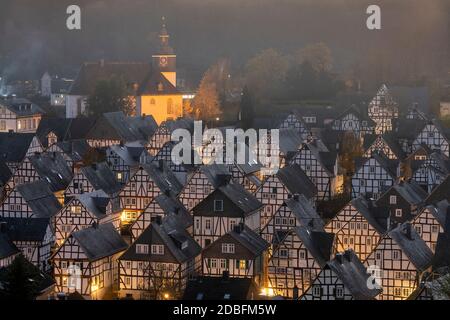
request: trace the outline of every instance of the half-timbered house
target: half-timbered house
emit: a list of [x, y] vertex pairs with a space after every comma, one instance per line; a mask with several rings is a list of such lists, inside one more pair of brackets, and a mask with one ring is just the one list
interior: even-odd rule
[[354, 198], [360, 195], [370, 195], [373, 199], [378, 199], [380, 195], [393, 185], [396, 180], [399, 166], [397, 161], [388, 159], [383, 153], [379, 154], [373, 154], [371, 159], [360, 158], [362, 159], [356, 159], [356, 168], [355, 173], [352, 178], [352, 197]]
[[7, 267], [12, 264], [12, 263], [16, 257], [20, 254], [20, 250], [17, 248], [9, 237], [7, 233], [6, 227], [6, 223], [4, 223], [0, 222], [0, 269]]
[[55, 237], [56, 245], [58, 246], [62, 245], [65, 240], [73, 232], [90, 227], [94, 223], [100, 224], [111, 223], [119, 230], [120, 228], [120, 218], [121, 212], [120, 205], [117, 198], [112, 199], [105, 193], [101, 190], [90, 193], [85, 193], [76, 195], [70, 199], [58, 213], [52, 219], [55, 232]]
[[421, 211], [425, 204], [425, 200], [428, 195], [420, 186], [413, 181], [408, 182], [406, 181], [401, 181], [388, 189], [376, 202], [379, 207], [388, 207], [390, 211], [390, 221], [391, 225], [396, 225], [403, 222], [410, 221]]
[[444, 229], [447, 217], [450, 212], [450, 204], [447, 200], [443, 200], [433, 205], [429, 205], [424, 208], [414, 219], [412, 223], [416, 231], [421, 237], [432, 251], [434, 254], [436, 247], [437, 241], [439, 234], [444, 232]]
[[304, 144], [290, 161], [291, 164], [298, 164], [308, 177], [315, 185], [317, 189], [317, 200], [328, 200], [338, 193], [342, 192], [342, 186], [337, 185], [337, 178], [336, 180], [337, 172], [337, 153], [328, 151], [323, 143], [317, 140], [314, 140]]
[[135, 174], [123, 188], [119, 194], [121, 206], [123, 210], [122, 217], [122, 222], [124, 225], [133, 223], [136, 219], [155, 197], [163, 193], [172, 196], [178, 196], [182, 188], [181, 184], [169, 167], [162, 160], [157, 163], [145, 164], [141, 165], [139, 169]]
[[369, 104], [368, 109], [368, 114], [371, 119], [376, 123], [375, 130], [375, 134], [380, 134], [384, 133], [388, 131], [392, 131], [394, 119], [398, 118], [399, 114], [398, 104], [395, 102], [386, 85], [382, 85], [375, 96]]
[[54, 234], [50, 224], [50, 219], [46, 218], [34, 218], [30, 219], [26, 218], [0, 218], [0, 223], [3, 223], [4, 229], [6, 229], [6, 233], [27, 260], [32, 263], [42, 271], [46, 272], [50, 270], [50, 265], [49, 260], [51, 252], [51, 249], [54, 243]]
[[279, 129], [292, 129], [296, 131], [300, 136], [303, 141], [306, 141], [309, 135], [310, 131], [308, 127], [301, 116], [295, 112], [291, 112], [284, 121], [280, 124]]
[[191, 215], [179, 200], [175, 197], [164, 194], [160, 194], [154, 198], [138, 217], [132, 224], [130, 227], [130, 232], [133, 239], [137, 239], [144, 230], [150, 225], [152, 221], [158, 217], [162, 218], [169, 215], [173, 215], [177, 220], [180, 226], [187, 230], [192, 235], [192, 230], [193, 220]]
[[439, 151], [433, 151], [426, 146], [422, 145], [422, 147], [414, 152], [410, 157], [410, 162], [412, 174], [411, 178], [421, 186], [425, 190], [430, 193], [436, 187], [441, 184], [447, 175], [450, 174], [450, 161], [448, 157], [444, 155]]
[[0, 151], [1, 159], [9, 168], [13, 172], [20, 165], [27, 155], [35, 154], [33, 152], [42, 152], [42, 147], [40, 147], [35, 138], [35, 134], [30, 133], [0, 132]]
[[366, 268], [360, 261], [356, 254], [351, 249], [344, 252], [337, 254], [333, 260], [328, 263], [319, 274], [308, 290], [301, 298], [301, 300], [373, 300], [379, 295], [380, 290], [375, 287], [369, 287], [368, 284], [370, 281], [368, 272]]
[[106, 160], [112, 171], [115, 173], [116, 179], [119, 183], [126, 184], [139, 168], [140, 158], [144, 148], [140, 143], [127, 143], [129, 144], [113, 145], [106, 149]]
[[48, 182], [40, 180], [34, 182], [20, 185], [16, 187], [15, 191], [10, 194], [0, 206], [0, 216], [7, 218], [51, 218], [62, 208], [60, 203], [51, 190]]
[[192, 132], [194, 127], [194, 123], [192, 119], [186, 118], [181, 118], [181, 119], [166, 121], [162, 122], [156, 129], [154, 133], [151, 137], [148, 143], [147, 148], [148, 153], [152, 156], [155, 156], [159, 151], [167, 142], [171, 141], [171, 135], [174, 130], [179, 129], [183, 129]]
[[335, 234], [334, 252], [338, 253], [350, 249], [358, 256], [361, 261], [364, 261], [367, 257], [376, 247], [381, 238], [386, 234], [389, 226], [389, 213], [388, 208], [379, 207], [374, 204], [371, 199], [367, 199], [359, 197], [352, 200], [326, 225], [325, 230]]
[[221, 277], [226, 271], [229, 277], [246, 277], [253, 278], [258, 285], [263, 284], [265, 267], [265, 259], [264, 254], [270, 245], [256, 233], [242, 223], [240, 223], [232, 227], [234, 228], [205, 248], [202, 252], [202, 274], [206, 276], [212, 276]]
[[377, 282], [382, 288], [382, 292], [377, 298], [383, 300], [404, 300], [417, 288], [421, 280], [422, 273], [428, 269], [431, 265], [433, 254], [422, 238], [417, 233], [410, 223], [406, 222], [389, 231], [387, 235], [381, 239], [377, 246], [364, 262], [367, 268], [377, 270]]
[[423, 144], [427, 145], [431, 149], [434, 151], [439, 151], [448, 157], [449, 157], [449, 139], [445, 131], [442, 126], [436, 119], [425, 124], [423, 128], [415, 139], [412, 143], [412, 149], [413, 151], [420, 147]]
[[268, 272], [268, 279], [269, 285], [274, 291], [274, 293], [287, 297], [294, 298], [302, 294], [306, 291], [325, 265], [332, 257], [332, 250], [334, 235], [326, 232], [312, 222], [307, 226], [299, 226], [287, 231], [275, 233], [273, 240], [273, 250], [269, 261]]
[[115, 290], [118, 291], [118, 257], [126, 250], [128, 246], [111, 223], [99, 225], [95, 224], [91, 227], [74, 232], [70, 235], [51, 257], [52, 264], [54, 267], [54, 277], [56, 282], [55, 291], [68, 294], [77, 291], [85, 298], [98, 300], [112, 298]]
[[175, 299], [181, 297], [189, 277], [198, 275], [201, 270], [200, 259], [201, 248], [185, 229], [176, 222], [176, 218], [168, 216], [163, 218], [158, 217], [147, 227], [119, 259], [120, 279], [120, 297], [132, 297], [138, 299]]
[[266, 178], [260, 187], [255, 193], [256, 198], [264, 205], [261, 212], [261, 225], [260, 229], [263, 230], [266, 225], [270, 220], [275, 212], [280, 208], [286, 200], [296, 194], [302, 194], [314, 204], [314, 198], [317, 193], [317, 189], [311, 180], [307, 176], [298, 164], [292, 164], [279, 170], [275, 175], [269, 176]]
[[230, 181], [218, 186], [215, 190], [202, 201], [192, 209], [192, 213], [194, 221], [193, 232], [193, 236], [203, 249], [231, 230], [240, 223], [245, 223], [252, 231], [258, 231], [260, 227], [260, 211], [262, 207], [262, 203], [257, 198], [247, 191], [239, 184]]
[[332, 130], [336, 131], [345, 132], [349, 131], [354, 133], [357, 137], [361, 137], [367, 134], [373, 134], [376, 124], [376, 123], [365, 114], [359, 111], [355, 105], [353, 105], [344, 111], [344, 112], [337, 116], [331, 126]]
[[209, 165], [204, 165], [197, 169], [190, 177], [180, 193], [179, 198], [183, 205], [190, 211], [199, 203], [203, 200], [217, 188], [221, 185], [231, 180], [232, 176], [228, 166], [217, 164], [213, 164]]
[[367, 158], [371, 158], [373, 154], [377, 154], [382, 153], [389, 159], [397, 160], [401, 160], [405, 158], [406, 154], [405, 153], [399, 144], [395, 136], [392, 132], [391, 132], [380, 135], [372, 135], [374, 134], [364, 136], [364, 142], [363, 147], [365, 151], [364, 152], [363, 157]]

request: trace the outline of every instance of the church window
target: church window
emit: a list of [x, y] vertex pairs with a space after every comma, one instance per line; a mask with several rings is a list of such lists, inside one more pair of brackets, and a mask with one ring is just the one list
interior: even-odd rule
[[169, 114], [173, 114], [173, 101], [170, 97], [167, 101], [167, 113]]
[[150, 101], [150, 104], [153, 105], [155, 104], [155, 99], [152, 98]]

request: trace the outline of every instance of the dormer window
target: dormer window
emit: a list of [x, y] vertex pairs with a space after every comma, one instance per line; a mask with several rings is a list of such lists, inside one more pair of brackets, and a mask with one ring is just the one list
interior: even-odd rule
[[223, 200], [214, 200], [214, 211], [217, 212], [222, 212], [223, 210]]

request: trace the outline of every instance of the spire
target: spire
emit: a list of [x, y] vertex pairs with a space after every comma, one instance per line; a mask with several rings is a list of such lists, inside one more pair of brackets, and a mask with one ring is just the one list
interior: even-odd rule
[[169, 45], [169, 40], [170, 36], [167, 31], [166, 26], [166, 20], [164, 16], [162, 16], [162, 27], [160, 32], [158, 36], [159, 36], [160, 41], [161, 53], [168, 53], [172, 52], [172, 50]]

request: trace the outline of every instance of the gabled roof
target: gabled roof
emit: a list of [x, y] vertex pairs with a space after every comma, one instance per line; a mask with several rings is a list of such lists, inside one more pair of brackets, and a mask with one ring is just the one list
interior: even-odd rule
[[191, 215], [184, 206], [178, 199], [174, 197], [170, 197], [165, 194], [159, 194], [154, 200], [160, 207], [166, 215], [166, 219], [169, 223], [172, 218], [177, 223], [182, 227], [187, 228], [189, 227], [194, 223]]
[[366, 150], [370, 148], [375, 141], [379, 138], [383, 140], [398, 159], [403, 159], [407, 156], [399, 144], [397, 138], [393, 132], [389, 132], [381, 135], [369, 134], [364, 136], [364, 143], [363, 147], [365, 151]]
[[[175, 259], [177, 263], [183, 263], [193, 259], [201, 253], [201, 248], [185, 229], [178, 224], [175, 224], [168, 222], [166, 217], [164, 217], [161, 222], [153, 221], [134, 242], [130, 247], [120, 258], [120, 260], [158, 261], [170, 259], [170, 254]], [[150, 246], [158, 237], [158, 241], [162, 241], [169, 252], [167, 252], [163, 255], [155, 255], [150, 252], [147, 254], [136, 254], [136, 244], [146, 244]]]
[[34, 138], [34, 134], [28, 133], [0, 132], [0, 160], [5, 162], [9, 162], [20, 163], [25, 157], [33, 138]]
[[17, 191], [18, 191], [31, 209], [33, 213], [35, 218], [51, 218], [61, 209], [61, 205], [51, 190], [48, 182], [41, 180], [33, 182], [16, 186]]
[[104, 139], [119, 140], [123, 142], [143, 141], [147, 141], [156, 130], [157, 128], [157, 124], [152, 116], [146, 116], [128, 117], [123, 114], [123, 112], [112, 112], [108, 113], [104, 113], [96, 122], [86, 135], [86, 139]]
[[88, 228], [73, 232], [71, 236], [76, 240], [90, 261], [94, 261], [102, 258], [107, 257], [125, 250], [128, 246], [114, 227], [112, 223], [95, 225]]
[[450, 200], [450, 175], [447, 175], [443, 182], [434, 189], [427, 198], [426, 201], [427, 204], [434, 204], [440, 201], [445, 199]]
[[435, 249], [435, 253], [432, 260], [432, 265], [433, 271], [438, 272], [442, 270], [448, 271], [450, 267], [450, 256], [449, 252], [450, 244], [450, 216], [447, 215], [444, 227], [444, 232], [439, 233]]
[[298, 164], [291, 164], [279, 170], [276, 175], [291, 194], [302, 194], [308, 199], [312, 198], [317, 194], [317, 189], [313, 182], [311, 181]]
[[250, 214], [260, 209], [263, 205], [256, 197], [245, 189], [242, 185], [235, 183], [231, 182], [221, 186], [217, 189], [221, 192], [239, 208], [243, 211], [244, 215]]
[[410, 223], [407, 222], [396, 227], [388, 232], [388, 234], [402, 250], [406, 255], [414, 266], [420, 271], [424, 271], [431, 265], [431, 261], [433, 256], [432, 252], [426, 244], [424, 240], [420, 237]]
[[389, 220], [390, 212], [388, 207], [381, 207], [375, 206], [371, 200], [366, 200], [364, 197], [360, 196], [351, 201], [352, 206], [359, 212], [378, 233], [382, 235], [385, 234], [388, 228], [388, 224]]
[[94, 193], [85, 193], [83, 194], [79, 194], [75, 195], [75, 199], [79, 200], [81, 204], [85, 207], [88, 212], [92, 214], [97, 218], [100, 219], [106, 216], [106, 208], [110, 200], [109, 198], [103, 197], [99, 197], [98, 194]]
[[208, 180], [214, 188], [218, 188], [220, 186], [224, 184], [226, 184], [231, 180], [232, 176], [228, 166], [223, 164], [218, 164], [212, 163], [214, 164], [210, 164], [201, 166], [199, 170], [208, 178]]
[[70, 140], [84, 139], [91, 128], [94, 124], [96, 120], [95, 118], [81, 117], [68, 119], [66, 118], [50, 118], [46, 117], [41, 120], [37, 129], [36, 134], [43, 145], [47, 147], [47, 136], [51, 131], [55, 134], [59, 142]]
[[380, 153], [373, 153], [371, 158], [356, 158], [355, 161], [356, 172], [360, 169], [373, 158], [391, 177], [395, 181], [397, 177], [397, 169], [399, 164], [398, 160], [390, 159], [389, 160], [383, 152], [378, 152]]
[[334, 259], [327, 264], [327, 265], [338, 277], [356, 300], [372, 300], [383, 290], [374, 288], [370, 289], [367, 284], [370, 276], [365, 266], [361, 262], [355, 253], [351, 250], [347, 250], [343, 253], [337, 253]]
[[142, 165], [143, 170], [147, 173], [158, 187], [162, 193], [169, 192], [173, 195], [177, 196], [180, 192], [182, 188], [182, 185], [176, 177], [173, 172], [164, 161], [159, 161], [158, 163], [154, 163], [146, 164]]
[[54, 192], [65, 190], [68, 186], [73, 178], [72, 171], [69, 167], [64, 159], [61, 154], [56, 152], [49, 153], [35, 154], [29, 157], [31, 163], [35, 169], [37, 173], [42, 180], [46, 180], [50, 184], [50, 189]]
[[368, 114], [364, 112], [359, 108], [356, 105], [352, 104], [351, 106], [346, 109], [340, 114], [336, 117], [336, 120], [339, 120], [345, 117], [346, 115], [351, 114], [355, 115], [359, 120], [363, 121], [367, 121], [367, 126], [375, 126], [376, 124], [368, 115]]
[[449, 201], [445, 199], [436, 203], [435, 205], [430, 205], [426, 207], [436, 219], [440, 225], [444, 227], [446, 222], [447, 217], [450, 216], [450, 205]]
[[138, 92], [138, 96], [145, 95], [174, 95], [181, 94], [173, 84], [169, 81], [167, 79], [161, 72], [156, 71], [154, 72], [149, 72], [145, 79], [141, 82]]
[[12, 174], [8, 166], [1, 160], [0, 161], [0, 188], [6, 184], [9, 180], [11, 178]]
[[[125, 165], [131, 166], [131, 167], [140, 165], [139, 164], [139, 156], [136, 160], [135, 155], [126, 145], [113, 145], [108, 148], [116, 154], [124, 161]], [[144, 147], [143, 148], [142, 146], [141, 151], [143, 151]]]
[[326, 146], [319, 140], [314, 140], [304, 144], [303, 147], [308, 149], [322, 166], [330, 175], [334, 175], [334, 168], [336, 164], [337, 156], [337, 152], [333, 152], [328, 150], [326, 150]]
[[103, 80], [108, 80], [112, 78], [118, 78], [124, 81], [128, 85], [135, 83], [140, 84], [150, 71], [151, 68], [149, 63], [123, 62], [106, 62], [102, 61], [100, 62], [92, 62], [84, 63], [81, 67], [76, 78], [69, 91], [69, 95], [77, 95], [86, 96], [92, 94], [98, 81]]
[[428, 195], [426, 191], [422, 188], [415, 182], [413, 180], [409, 181], [402, 181], [395, 185], [391, 187], [396, 190], [406, 201], [413, 205], [419, 205], [423, 203]]
[[79, 162], [83, 161], [86, 156], [91, 152], [94, 150], [88, 143], [86, 140], [71, 140], [69, 141], [57, 142], [57, 146], [73, 161], [75, 162]]
[[24, 98], [7, 98], [5, 99], [0, 99], [0, 105], [5, 107], [19, 117], [26, 116], [40, 115], [44, 113], [44, 112], [39, 106]]
[[112, 195], [120, 191], [122, 187], [120, 183], [116, 179], [115, 175], [105, 162], [100, 162], [90, 166], [82, 167], [81, 171], [91, 184], [95, 190], [102, 190], [109, 195]]
[[295, 154], [301, 146], [303, 141], [299, 134], [298, 134], [296, 130], [292, 129], [280, 129], [279, 132], [279, 148], [280, 152], [287, 156]]
[[3, 259], [19, 253], [20, 253], [20, 251], [14, 244], [6, 232], [2, 232], [0, 229], [0, 259]]
[[381, 108], [398, 108], [398, 104], [397, 103], [392, 96], [390, 92], [390, 90], [384, 83], [380, 88], [375, 96], [371, 101], [369, 104], [369, 107], [373, 106], [377, 106]]
[[228, 234], [239, 243], [250, 251], [255, 258], [261, 255], [264, 251], [268, 249], [269, 245], [262, 237], [243, 224], [241, 223], [233, 228]]
[[49, 218], [8, 218], [0, 217], [0, 223], [6, 223], [6, 231], [9, 237], [13, 241], [33, 241], [40, 242], [44, 240], [47, 230], [50, 224]]
[[324, 226], [324, 222], [323, 221], [316, 211], [312, 206], [310, 202], [303, 194], [297, 196], [297, 195], [290, 198], [285, 201], [286, 206], [290, 209], [296, 218], [299, 223], [303, 226], [312, 228], [315, 230], [323, 230]]
[[294, 232], [302, 242], [304, 246], [311, 254], [319, 265], [322, 267], [331, 259], [333, 245], [334, 239], [334, 234], [326, 232], [322, 230], [314, 230], [308, 227], [301, 226], [294, 228]]

